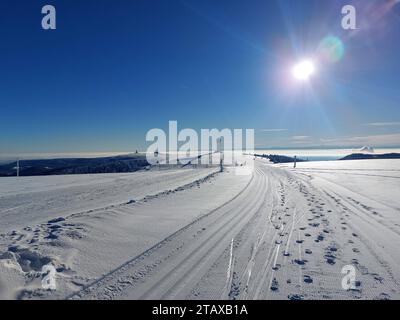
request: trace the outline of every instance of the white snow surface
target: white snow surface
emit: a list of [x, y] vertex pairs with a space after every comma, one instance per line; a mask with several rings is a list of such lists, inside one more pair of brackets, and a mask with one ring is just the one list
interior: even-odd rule
[[131, 173], [105, 174], [70, 175], [31, 177], [14, 177], [0, 178], [0, 217], [1, 221], [0, 228], [0, 233], [46, 221], [57, 217], [122, 203], [143, 198], [147, 195], [155, 194], [163, 190], [173, 189], [206, 176], [211, 172], [215, 171], [215, 168], [199, 168], [195, 170], [189, 169], [177, 169], [142, 171]]
[[[166, 170], [119, 174], [18, 178], [0, 179], [0, 298], [12, 299], [400, 299], [400, 252], [397, 247], [400, 242], [400, 160], [365, 160], [298, 163], [295, 170], [293, 164], [273, 165], [263, 160], [256, 160], [253, 175], [236, 175], [233, 167], [219, 173], [216, 168]], [[55, 291], [41, 288], [41, 267], [52, 263], [57, 269]], [[355, 274], [351, 288], [343, 288], [344, 269], [354, 268]]]

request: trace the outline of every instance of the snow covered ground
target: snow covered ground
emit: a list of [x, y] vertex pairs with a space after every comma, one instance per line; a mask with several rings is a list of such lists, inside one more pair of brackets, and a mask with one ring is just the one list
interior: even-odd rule
[[139, 199], [149, 195], [157, 193], [163, 190], [173, 189], [203, 177], [214, 171], [214, 168], [201, 168], [194, 170], [190, 169], [154, 170], [150, 173], [143, 171], [132, 173], [108, 174], [71, 175], [55, 176], [29, 177], [14, 177], [0, 178], [0, 232], [11, 231], [15, 228], [21, 228], [62, 216], [81, 212]]
[[[340, 185], [346, 188], [350, 191], [358, 193], [376, 201], [382, 202], [396, 210], [400, 210], [399, 199], [400, 160], [392, 159], [394, 160], [365, 160], [341, 161], [302, 162], [297, 164], [297, 171], [314, 178], [319, 178], [323, 181], [330, 182]], [[288, 165], [281, 165], [284, 167], [291, 167]]]
[[[88, 176], [38, 177], [26, 178], [23, 184], [15, 178], [1, 179], [0, 191], [0, 298], [61, 299], [267, 299], [400, 299], [400, 251], [397, 247], [400, 242], [400, 160], [365, 160], [299, 163], [296, 169], [289, 165], [273, 165], [263, 160], [257, 160], [252, 176], [238, 176], [232, 167], [219, 174], [216, 169], [172, 170]], [[42, 267], [50, 263], [56, 267], [56, 290], [41, 289]], [[342, 288], [344, 266], [347, 271], [354, 267], [355, 277], [350, 291]]]

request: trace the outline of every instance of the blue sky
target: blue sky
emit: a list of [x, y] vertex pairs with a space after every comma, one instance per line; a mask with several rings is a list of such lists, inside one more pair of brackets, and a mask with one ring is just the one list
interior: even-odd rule
[[[256, 132], [256, 147], [360, 146], [400, 146], [400, 65], [398, 57], [400, 50], [400, 4], [395, 0], [328, 0], [286, 0], [153, 0], [17, 1], [3, 0], [0, 4], [0, 106], [1, 110], [0, 153], [61, 152], [109, 152], [145, 149], [145, 133], [152, 128], [167, 128], [169, 120], [177, 120], [180, 128], [254, 128]], [[337, 62], [319, 61], [316, 72], [308, 82], [295, 81], [289, 72], [295, 63], [305, 58], [316, 58], [322, 39], [333, 35], [344, 47], [343, 57]], [[55, 5], [57, 12], [57, 30], [45, 31], [41, 29], [41, 7], [46, 4]], [[357, 31], [341, 29], [341, 7], [352, 3], [357, 9]]]

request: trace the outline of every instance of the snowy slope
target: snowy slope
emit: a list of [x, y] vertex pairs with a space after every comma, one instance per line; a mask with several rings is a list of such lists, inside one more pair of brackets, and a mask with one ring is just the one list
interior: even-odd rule
[[14, 177], [0, 178], [0, 218], [2, 222], [0, 226], [0, 233], [46, 221], [57, 217], [90, 210], [142, 198], [147, 195], [154, 194], [164, 190], [175, 188], [206, 176], [211, 172], [215, 171], [215, 168], [200, 168], [195, 170], [189, 169], [162, 170], [143, 171], [131, 173], [75, 175], [28, 177]]
[[[24, 216], [19, 219], [11, 215], [4, 215], [0, 218], [4, 225], [13, 226], [12, 231], [4, 233], [0, 236], [0, 297], [15, 298], [19, 295], [29, 295], [29, 288], [37, 288], [41, 285], [38, 273], [45, 262], [50, 262], [62, 271], [58, 275], [58, 290], [49, 296], [59, 298], [79, 289], [81, 285], [86, 284], [117, 267], [133, 255], [138, 255], [150, 247], [200, 216], [221, 205], [241, 190], [251, 177], [245, 176], [238, 179], [234, 174], [226, 172], [216, 179], [216, 168], [192, 170], [188, 169], [144, 172], [123, 176], [127, 181], [121, 187], [121, 174], [86, 177], [87, 182], [79, 176], [74, 177], [58, 177], [59, 191], [54, 195], [63, 198], [68, 196], [67, 192], [74, 195], [85, 189], [88, 194], [96, 194], [93, 190], [104, 190], [106, 185], [110, 194], [102, 191], [93, 203], [92, 209], [80, 212], [68, 211], [69, 202], [65, 202], [64, 214], [54, 211], [52, 215], [37, 213], [42, 219], [41, 223], [34, 224], [28, 221], [23, 229], [17, 226], [24, 224]], [[42, 182], [43, 176], [30, 180], [33, 185], [43, 184], [42, 188], [53, 188], [46, 182]], [[43, 204], [41, 198], [31, 199], [30, 206], [35, 207]], [[63, 216], [65, 220], [54, 223], [47, 223], [48, 219]], [[122, 189], [131, 191], [120, 195], [113, 189]], [[27, 184], [20, 184], [22, 194], [28, 189]], [[132, 199], [132, 194], [137, 201], [132, 203], [126, 199]], [[113, 205], [110, 199], [120, 202]], [[67, 188], [62, 187], [63, 182]], [[63, 178], [67, 181], [59, 181]]]
[[[296, 172], [300, 172], [315, 178], [320, 178], [328, 182], [332, 182], [340, 185], [348, 189], [353, 192], [359, 193], [375, 201], [378, 201], [390, 206], [394, 209], [400, 210], [399, 200], [398, 202], [400, 171], [400, 161], [396, 159], [392, 160], [359, 160], [337, 161], [308, 162], [298, 163]], [[288, 164], [282, 167], [290, 167]]]
[[[3, 234], [0, 241], [0, 295], [7, 298], [40, 299], [66, 298], [79, 299], [359, 299], [400, 299], [400, 252], [397, 247], [400, 242], [400, 199], [397, 194], [400, 189], [400, 160], [343, 161], [299, 163], [297, 170], [288, 165], [273, 165], [258, 159], [253, 174], [249, 176], [237, 176], [232, 169], [195, 180], [191, 183], [150, 196], [134, 203], [124, 203], [66, 216], [66, 220], [52, 223], [41, 223]], [[57, 290], [47, 291], [40, 289], [40, 266], [50, 262], [57, 267]], [[349, 290], [342, 287], [343, 267], [355, 269], [354, 287]], [[147, 172], [147, 182], [155, 178], [155, 173]]]

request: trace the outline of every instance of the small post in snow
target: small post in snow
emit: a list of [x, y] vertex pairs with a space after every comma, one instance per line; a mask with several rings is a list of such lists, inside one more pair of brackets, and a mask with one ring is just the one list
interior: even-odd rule
[[217, 152], [221, 153], [220, 154], [220, 172], [223, 172], [223, 168], [224, 154], [222, 148], [222, 138], [218, 138], [217, 143]]
[[296, 168], [297, 158], [297, 156], [294, 156], [294, 168]]
[[20, 165], [19, 161], [20, 163], [19, 159], [17, 159], [17, 163], [16, 170], [17, 177], [19, 177]]

